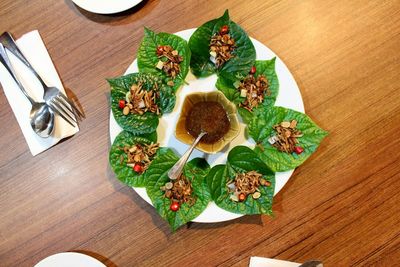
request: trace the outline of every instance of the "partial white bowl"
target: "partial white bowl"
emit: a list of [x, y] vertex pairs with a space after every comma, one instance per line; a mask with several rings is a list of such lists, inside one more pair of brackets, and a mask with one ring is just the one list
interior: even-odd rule
[[107, 267], [102, 263], [94, 258], [84, 254], [75, 252], [63, 252], [65, 253], [60, 253], [52, 255], [42, 260], [33, 267], [91, 267]]
[[129, 9], [135, 6], [144, 0], [72, 0], [76, 5], [83, 9], [93, 13], [104, 14], [109, 14], [118, 13]]

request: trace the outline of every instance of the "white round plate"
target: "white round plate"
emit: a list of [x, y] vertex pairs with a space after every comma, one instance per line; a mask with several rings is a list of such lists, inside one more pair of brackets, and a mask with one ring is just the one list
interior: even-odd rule
[[144, 0], [72, 0], [75, 4], [81, 8], [93, 13], [104, 14], [111, 14], [121, 12], [129, 9], [133, 7], [143, 1]]
[[33, 267], [90, 267], [105, 267], [107, 266], [96, 259], [87, 255], [81, 253], [71, 252], [63, 252], [65, 253], [60, 253], [52, 255], [42, 260]]
[[[186, 80], [189, 84], [182, 87], [176, 92], [176, 104], [174, 109], [171, 113], [163, 115], [160, 119], [157, 131], [158, 137], [158, 141], [162, 147], [169, 147], [174, 149], [180, 156], [187, 150], [189, 146], [178, 141], [174, 134], [175, 126], [178, 119], [183, 102], [187, 94], [195, 92], [207, 92], [217, 90], [215, 86], [217, 78], [215, 74], [205, 78], [196, 79], [194, 75], [189, 71]], [[279, 57], [267, 47], [255, 39], [251, 38], [256, 50], [257, 60], [264, 60], [276, 57], [276, 64], [275, 68], [279, 81], [279, 93], [275, 105], [290, 108], [304, 113], [304, 107], [301, 95], [298, 87], [293, 77], [288, 69]], [[241, 130], [238, 136], [221, 152], [212, 155], [196, 150], [193, 151], [191, 158], [200, 157], [204, 157], [211, 166], [218, 164], [222, 164], [226, 162], [227, 154], [234, 146], [243, 145], [253, 148], [255, 144], [253, 140], [245, 138], [245, 124], [241, 122]], [[209, 223], [220, 222], [230, 220], [243, 216], [243, 214], [237, 214], [219, 208], [214, 202], [210, 202], [208, 206], [193, 222]], [[276, 173], [276, 177], [275, 195], [279, 192], [289, 179], [294, 170]], [[122, 130], [115, 120], [111, 111], [110, 118], [110, 139], [112, 143], [115, 138]], [[189, 29], [174, 33], [188, 41], [195, 29]], [[132, 188], [147, 202], [151, 205], [151, 201], [146, 192], [145, 188]], [[136, 59], [127, 70], [125, 74], [138, 72], [137, 61]]]

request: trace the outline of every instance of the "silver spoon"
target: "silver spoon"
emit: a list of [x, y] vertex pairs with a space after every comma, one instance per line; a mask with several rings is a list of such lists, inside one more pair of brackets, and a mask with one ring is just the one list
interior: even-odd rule
[[28, 94], [18, 79], [14, 71], [10, 61], [3, 46], [0, 42], [0, 60], [11, 75], [21, 90], [31, 103], [32, 107], [30, 113], [30, 123], [33, 131], [41, 137], [45, 138], [51, 135], [54, 129], [54, 114], [46, 103], [42, 102], [37, 102], [30, 96]]
[[208, 133], [204, 132], [201, 132], [189, 148], [184, 154], [175, 164], [169, 171], [168, 173], [168, 177], [172, 180], [178, 179], [180, 176], [183, 170], [184, 166], [192, 152], [195, 147], [201, 139], [201, 138]]

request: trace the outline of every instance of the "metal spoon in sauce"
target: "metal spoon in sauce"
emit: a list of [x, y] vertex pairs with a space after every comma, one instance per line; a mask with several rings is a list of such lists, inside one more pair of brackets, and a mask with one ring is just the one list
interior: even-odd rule
[[192, 152], [195, 147], [196, 146], [203, 136], [207, 134], [206, 132], [201, 132], [189, 148], [184, 154], [175, 164], [169, 171], [168, 173], [168, 177], [172, 180], [175, 180], [179, 178], [183, 170], [184, 166]]
[[0, 42], [0, 61], [5, 67], [9, 72], [21, 90], [31, 103], [32, 107], [30, 113], [30, 124], [35, 133], [44, 138], [50, 136], [54, 129], [54, 114], [46, 103], [42, 102], [36, 102], [25, 90], [23, 86], [19, 81], [13, 69], [9, 59], [4, 48]]

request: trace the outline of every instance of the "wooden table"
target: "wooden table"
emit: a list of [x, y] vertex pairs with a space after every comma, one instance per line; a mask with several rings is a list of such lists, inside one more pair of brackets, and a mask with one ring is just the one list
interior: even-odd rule
[[[121, 14], [110, 16], [91, 14], [77, 7], [70, 1], [44, 1], [2, 0], [0, 4], [0, 31], [10, 30], [16, 37], [38, 28], [66, 87], [75, 94], [84, 108], [87, 118], [81, 124], [79, 133], [38, 156], [32, 157], [2, 90], [0, 90], [0, 126], [0, 266], [32, 266], [41, 259], [52, 254], [67, 251], [80, 251], [99, 258], [109, 266], [248, 266], [250, 256], [260, 256], [300, 262], [310, 259], [320, 259], [328, 266], [394, 266], [400, 262], [400, 85], [400, 1], [216, 1], [145, 1], [137, 7]], [[131, 189], [117, 181], [108, 164], [109, 138], [109, 88], [104, 78], [122, 75], [134, 58], [145, 26], [158, 31], [174, 32], [198, 26], [210, 19], [220, 16], [226, 8], [230, 9], [231, 17], [253, 36], [278, 54], [291, 70], [301, 90], [307, 114], [330, 133], [313, 156], [297, 170], [284, 188], [275, 198], [273, 218], [266, 216], [246, 216], [229, 222], [210, 224], [194, 223], [173, 233], [156, 212]]]

